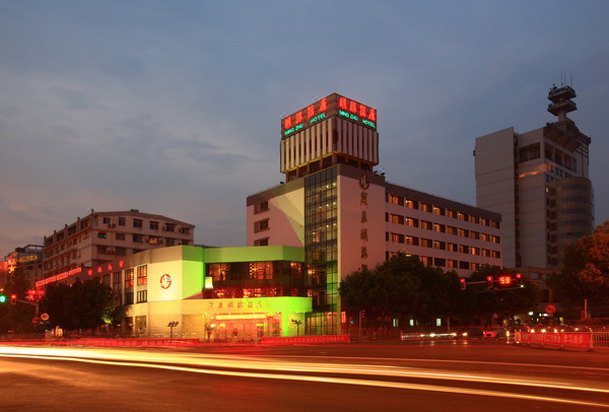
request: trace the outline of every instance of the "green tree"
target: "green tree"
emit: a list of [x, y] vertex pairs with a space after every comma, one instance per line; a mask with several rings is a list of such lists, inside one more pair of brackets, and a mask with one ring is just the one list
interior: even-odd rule
[[71, 330], [94, 329], [99, 326], [117, 321], [117, 317], [122, 315], [122, 309], [115, 301], [110, 287], [101, 283], [98, 279], [88, 279], [83, 282], [78, 279], [72, 285], [58, 284], [52, 284], [47, 287], [40, 307], [49, 314], [51, 326], [58, 326], [65, 330]]
[[579, 239], [574, 243], [567, 247], [563, 259], [560, 273], [550, 278], [548, 283], [557, 299], [567, 306], [581, 306], [584, 299], [587, 299], [597, 307], [609, 304], [609, 220], [596, 227], [591, 235]]
[[444, 273], [441, 269], [426, 267], [415, 257], [398, 254], [371, 271], [365, 270], [355, 272], [346, 277], [341, 283], [340, 291], [344, 308], [352, 314], [360, 310], [366, 310], [366, 317], [376, 326], [387, 325], [391, 318], [399, 318], [403, 322], [409, 317], [414, 317], [425, 323], [429, 323], [437, 317], [445, 317], [454, 311], [459, 302], [458, 288], [458, 277], [454, 272]]

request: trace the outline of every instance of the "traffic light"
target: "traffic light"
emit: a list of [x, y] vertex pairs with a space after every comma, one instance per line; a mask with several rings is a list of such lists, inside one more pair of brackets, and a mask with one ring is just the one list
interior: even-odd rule
[[487, 288], [492, 289], [494, 285], [494, 277], [492, 275], [488, 275], [486, 278], [487, 284]]
[[523, 277], [521, 273], [517, 273], [515, 276], [515, 282], [518, 287], [524, 287], [523, 282]]
[[10, 304], [12, 305], [16, 305], [17, 301], [17, 295], [15, 294], [11, 294], [10, 297]]
[[7, 299], [7, 297], [4, 293], [0, 293], [0, 304], [2, 304], [6, 303]]
[[459, 282], [460, 290], [466, 290], [466, 284], [467, 286], [466, 279], [464, 278], [459, 278]]

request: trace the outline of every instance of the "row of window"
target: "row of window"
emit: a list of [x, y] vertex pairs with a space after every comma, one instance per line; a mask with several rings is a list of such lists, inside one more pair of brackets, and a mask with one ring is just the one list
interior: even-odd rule
[[[472, 271], [475, 271], [479, 269], [481, 265], [478, 263], [473, 262], [456, 260], [452, 259], [447, 259], [427, 256], [411, 255], [418, 258], [425, 266], [430, 267], [438, 267], [450, 270], [456, 269]], [[391, 252], [387, 251], [386, 254], [386, 260], [402, 252]]]
[[457, 253], [470, 254], [476, 256], [490, 257], [499, 259], [501, 255], [499, 251], [448, 242], [423, 238], [396, 233], [392, 233], [386, 232], [386, 241], [394, 243], [425, 247]]
[[[73, 235], [77, 232], [78, 226], [74, 223], [66, 231], [62, 231], [52, 236], [45, 239], [45, 247], [64, 239], [66, 235], [69, 236]], [[101, 223], [111, 228], [115, 227], [117, 225], [111, 217], [106, 216], [101, 218]], [[165, 232], [175, 232], [177, 226], [173, 223], [164, 223], [162, 230]], [[144, 224], [144, 220], [140, 218], [133, 218], [132, 225], [135, 228], [143, 228]], [[149, 221], [149, 230], [160, 230], [160, 221]], [[80, 223], [80, 230], [86, 230], [89, 226], [89, 219], [83, 219]], [[191, 227], [180, 227], [178, 230], [179, 233], [187, 235], [191, 233]], [[126, 217], [118, 217], [116, 221], [119, 226], [126, 226], [127, 222]]]
[[424, 212], [431, 213], [440, 216], [447, 216], [447, 217], [494, 228], [499, 228], [499, 222], [494, 220], [454, 210], [448, 208], [435, 206], [424, 202], [406, 199], [405, 197], [395, 194], [387, 193], [386, 199], [387, 203], [406, 207], [412, 209], [420, 210]]
[[485, 241], [498, 244], [500, 241], [500, 237], [498, 236], [485, 233], [432, 222], [431, 221], [421, 220], [414, 218], [406, 217], [402, 215], [390, 213], [386, 213], [385, 217], [387, 222], [428, 230], [440, 233], [447, 233], [451, 235]]

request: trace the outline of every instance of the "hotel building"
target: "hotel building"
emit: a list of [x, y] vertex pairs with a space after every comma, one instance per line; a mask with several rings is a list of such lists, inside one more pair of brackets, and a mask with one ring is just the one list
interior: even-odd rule
[[516, 133], [512, 127], [477, 138], [475, 145], [475, 165], [477, 206], [502, 214], [501, 239], [503, 261], [506, 267], [520, 267], [558, 269], [566, 247], [578, 238], [592, 233], [594, 226], [593, 191], [589, 175], [589, 147], [591, 139], [580, 131], [567, 114], [578, 109], [572, 99], [577, 95], [571, 86], [551, 87], [548, 96], [550, 103], [547, 110], [558, 117], [556, 121], [538, 129], [523, 133]]
[[427, 265], [455, 271], [466, 276], [483, 264], [502, 266], [499, 214], [386, 182], [385, 176], [374, 171], [379, 162], [377, 109], [334, 93], [282, 119], [280, 147], [280, 170], [285, 176], [285, 183], [247, 197], [247, 242], [249, 246], [287, 245], [304, 248], [306, 269], [305, 284], [314, 311], [306, 316], [306, 331], [311, 334], [340, 332], [340, 302], [338, 289], [340, 281], [349, 274], [365, 267], [372, 269], [394, 254], [401, 252], [416, 256]]

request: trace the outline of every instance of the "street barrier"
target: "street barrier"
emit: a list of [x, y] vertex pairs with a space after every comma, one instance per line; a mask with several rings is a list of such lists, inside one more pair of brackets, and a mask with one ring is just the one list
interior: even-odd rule
[[516, 331], [514, 341], [519, 344], [530, 344], [544, 346], [553, 346], [561, 348], [578, 348], [592, 350], [593, 348], [593, 332], [549, 332], [545, 333], [539, 332], [528, 332]]
[[268, 345], [279, 345], [317, 343], [347, 343], [351, 341], [348, 335], [312, 335], [310, 336], [286, 337], [265, 337], [261, 338], [260, 343]]
[[592, 332], [593, 347], [598, 348], [609, 349], [609, 332], [603, 332], [605, 331], [601, 332]]

